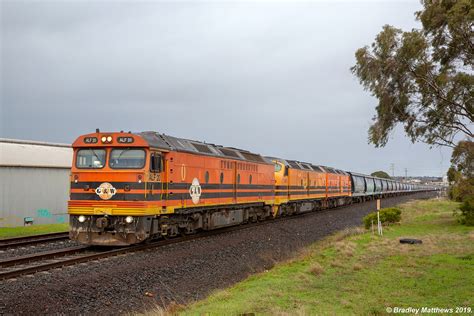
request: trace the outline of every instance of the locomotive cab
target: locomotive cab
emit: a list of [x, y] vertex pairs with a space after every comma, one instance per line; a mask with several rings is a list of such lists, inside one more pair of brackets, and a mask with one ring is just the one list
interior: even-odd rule
[[138, 136], [130, 133], [97, 133], [79, 137], [73, 144], [74, 154], [71, 176], [70, 198], [68, 209], [70, 216], [70, 238], [89, 245], [93, 239], [94, 244], [123, 246], [140, 242], [150, 237], [153, 232], [153, 213], [159, 212], [159, 208], [156, 204], [152, 207], [146, 202], [155, 200], [163, 194], [163, 189], [159, 184], [162, 178], [163, 166], [163, 153], [151, 150], [146, 142]]

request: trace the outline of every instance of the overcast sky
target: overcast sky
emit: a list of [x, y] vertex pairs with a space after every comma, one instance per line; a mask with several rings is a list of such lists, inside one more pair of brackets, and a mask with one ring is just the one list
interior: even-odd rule
[[0, 137], [70, 143], [79, 135], [92, 132], [98, 127], [105, 131], [131, 130], [136, 131], [152, 130], [171, 135], [246, 149], [267, 155], [312, 162], [365, 173], [381, 170], [389, 171], [390, 164], [395, 163], [395, 175], [404, 175], [404, 168], [408, 168], [408, 175], [443, 175], [449, 166], [450, 151], [409, 142], [401, 131], [396, 131], [386, 148], [377, 149], [367, 143], [367, 130], [375, 113], [376, 100], [364, 91], [349, 69], [355, 62], [354, 54], [357, 48], [370, 44], [385, 23], [409, 30], [417, 26], [413, 13], [421, 8], [419, 1], [263, 2], [97, 1], [1, 1], [1, 79]]

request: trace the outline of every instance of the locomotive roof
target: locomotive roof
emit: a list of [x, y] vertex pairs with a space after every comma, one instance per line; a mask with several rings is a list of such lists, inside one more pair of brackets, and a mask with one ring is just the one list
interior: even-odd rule
[[336, 169], [335, 168], [318, 165], [315, 165], [310, 163], [302, 162], [294, 160], [287, 160], [279, 158], [273, 157], [264, 157], [270, 160], [277, 160], [283, 163], [287, 166], [294, 169], [305, 170], [310, 170], [318, 172], [333, 173], [337, 174], [348, 175], [348, 173], [342, 170]]
[[204, 155], [216, 156], [224, 158], [242, 160], [257, 163], [271, 164], [271, 161], [269, 161], [260, 155], [246, 150], [218, 145], [192, 140], [171, 136], [150, 131], [145, 131], [147, 132], [135, 133], [135, 134], [143, 138], [148, 143], [150, 147], [172, 151], [188, 152], [193, 153], [198, 153]]

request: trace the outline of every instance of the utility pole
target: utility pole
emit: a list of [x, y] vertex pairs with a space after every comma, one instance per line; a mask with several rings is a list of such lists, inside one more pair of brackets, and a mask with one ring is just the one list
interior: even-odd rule
[[403, 169], [405, 170], [405, 180], [407, 180], [407, 175], [408, 169], [407, 168]]
[[392, 177], [394, 177], [395, 164], [393, 163], [390, 164], [390, 169], [392, 172]]

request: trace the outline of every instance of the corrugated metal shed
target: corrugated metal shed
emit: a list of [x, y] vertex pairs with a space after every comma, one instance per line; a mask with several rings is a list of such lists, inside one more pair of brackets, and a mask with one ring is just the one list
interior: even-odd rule
[[29, 141], [6, 139], [0, 138], [0, 166], [36, 167], [65, 168], [70, 168], [72, 161], [72, 149], [70, 145], [65, 144], [49, 143]]
[[23, 226], [26, 220], [32, 219], [34, 224], [62, 223], [68, 221], [67, 210], [67, 203], [69, 192], [69, 177], [73, 154], [72, 149], [69, 145], [31, 141], [0, 139], [0, 227], [13, 226]]

